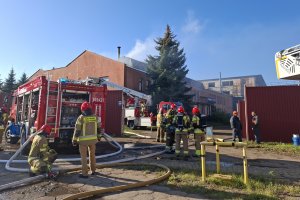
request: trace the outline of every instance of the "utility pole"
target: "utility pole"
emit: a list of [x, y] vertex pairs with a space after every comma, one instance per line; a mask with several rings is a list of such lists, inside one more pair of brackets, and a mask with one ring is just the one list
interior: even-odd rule
[[222, 84], [221, 71], [220, 74], [219, 80], [220, 88], [220, 93], [222, 93]]

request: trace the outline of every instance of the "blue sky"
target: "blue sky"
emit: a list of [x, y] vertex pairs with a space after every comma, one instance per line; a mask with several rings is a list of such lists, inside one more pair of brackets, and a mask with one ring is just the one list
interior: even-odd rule
[[205, 79], [218, 78], [221, 71], [223, 77], [262, 74], [268, 84], [278, 82], [275, 69], [274, 56], [277, 51], [300, 43], [300, 1], [294, 0], [279, 1], [275, 0], [253, 0], [249, 1], [233, 0], [181, 0], [153, 0], [149, 1], [133, 0], [90, 0], [82, 1], [70, 0], [32, 1], [0, 0], [0, 78], [5, 79], [12, 66], [15, 70], [18, 77], [24, 72], [30, 75], [40, 68], [45, 69], [64, 66], [86, 49], [113, 59], [117, 59], [117, 46], [122, 46], [121, 55], [131, 57], [143, 61], [148, 54], [156, 55], [154, 39], [162, 36], [168, 23], [185, 51], [189, 70], [188, 77], [198, 80]]

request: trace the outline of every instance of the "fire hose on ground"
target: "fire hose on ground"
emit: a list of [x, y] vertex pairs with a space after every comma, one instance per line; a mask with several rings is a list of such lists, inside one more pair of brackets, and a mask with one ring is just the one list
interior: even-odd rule
[[[162, 181], [169, 177], [171, 172], [169, 168], [163, 165], [153, 164], [143, 164], [144, 165], [149, 165], [159, 167], [167, 170], [167, 173], [157, 178], [148, 181], [131, 184], [92, 191], [85, 193], [81, 194], [75, 194], [73, 198], [73, 196], [68, 197], [68, 199], [75, 199], [78, 197], [75, 195], [83, 196], [79, 198], [81, 198], [99, 194], [107, 193], [108, 192], [119, 191], [132, 188], [145, 186]], [[136, 165], [141, 165], [141, 164], [127, 163], [122, 163], [131, 161], [150, 157], [164, 153], [166, 151], [162, 151], [153, 153], [141, 156], [135, 156], [127, 158], [116, 160], [99, 163], [97, 163], [97, 168], [101, 168], [117, 166]], [[16, 152], [9, 160], [0, 160], [2, 163], [6, 162], [5, 168], [10, 171], [19, 172], [29, 172], [29, 169], [26, 169], [10, 167], [10, 163], [27, 163], [27, 160], [14, 160], [21, 152], [29, 142], [36, 134], [32, 134], [28, 139]], [[0, 186], [0, 191], [17, 187], [40, 181], [46, 177], [46, 175], [40, 175], [28, 178]], [[117, 142], [113, 138], [106, 134], [103, 135], [107, 141], [111, 140], [110, 144], [115, 147], [118, 146], [119, 150], [116, 152], [109, 154], [98, 156], [95, 158], [103, 158], [119, 154], [123, 151], [123, 147]], [[67, 158], [63, 159], [57, 159], [58, 162], [66, 161], [80, 161], [80, 158]], [[75, 171], [81, 169], [81, 167], [77, 167], [72, 169], [62, 170], [66, 172]], [[129, 149], [138, 149], [145, 148], [147, 147], [129, 147]], [[162, 145], [154, 145], [149, 148], [162, 147]], [[56, 168], [53, 170], [61, 170]], [[116, 145], [112, 145], [113, 142]]]

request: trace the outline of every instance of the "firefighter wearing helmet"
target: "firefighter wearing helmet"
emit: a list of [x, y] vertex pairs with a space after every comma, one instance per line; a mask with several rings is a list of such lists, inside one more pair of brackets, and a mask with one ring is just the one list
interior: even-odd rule
[[200, 157], [201, 150], [201, 146], [200, 143], [205, 140], [205, 134], [204, 130], [202, 126], [200, 114], [200, 111], [197, 106], [193, 107], [192, 112], [193, 116], [191, 122], [191, 126], [193, 133], [194, 131], [195, 145], [195, 149], [196, 149], [194, 157]]
[[92, 108], [89, 102], [83, 102], [81, 106], [81, 109], [82, 113], [78, 118], [75, 125], [75, 128], [72, 141], [72, 142], [75, 147], [78, 143], [79, 145], [79, 149], [81, 157], [82, 170], [82, 174], [78, 174], [80, 178], [88, 178], [87, 154], [87, 149], [89, 153], [89, 166], [92, 173], [90, 174], [95, 175], [96, 173], [96, 161], [95, 156], [96, 144], [101, 138], [101, 125], [100, 121], [97, 116], [92, 113]]
[[174, 144], [175, 132], [175, 127], [173, 123], [175, 115], [176, 115], [176, 104], [172, 103], [169, 110], [167, 111], [166, 116], [166, 153], [174, 153], [173, 144]]
[[3, 151], [4, 150], [2, 146], [1, 148], [2, 143], [3, 133], [4, 135], [6, 127], [8, 120], [8, 116], [7, 111], [5, 107], [1, 107], [3, 108], [0, 108], [0, 151]]
[[33, 175], [44, 173], [48, 173], [49, 177], [55, 177], [56, 173], [52, 172], [51, 170], [53, 162], [57, 159], [57, 154], [55, 150], [49, 148], [48, 143], [47, 137], [51, 132], [51, 128], [49, 125], [45, 124], [39, 129], [37, 134], [34, 138], [31, 147], [28, 157], [28, 162], [30, 166], [30, 176], [35, 176]]
[[176, 144], [175, 151], [176, 157], [179, 158], [180, 154], [180, 145], [181, 139], [183, 142], [183, 148], [184, 160], [187, 160], [188, 158], [188, 133], [190, 124], [190, 120], [188, 115], [186, 114], [185, 113], [184, 109], [181, 105], [178, 109], [177, 114], [174, 118], [174, 122], [176, 129], [175, 136], [175, 140]]

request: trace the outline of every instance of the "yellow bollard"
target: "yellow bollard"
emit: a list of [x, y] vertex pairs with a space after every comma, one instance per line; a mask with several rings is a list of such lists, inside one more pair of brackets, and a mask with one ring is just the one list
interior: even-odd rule
[[201, 157], [202, 171], [202, 181], [205, 182], [206, 180], [206, 171], [205, 156], [205, 145], [201, 145]]
[[219, 147], [220, 146], [216, 145], [216, 170], [218, 175], [220, 172], [220, 158], [219, 151]]
[[244, 184], [246, 184], [247, 186], [248, 182], [248, 167], [247, 162], [246, 151], [246, 147], [243, 147], [243, 158], [244, 172]]

